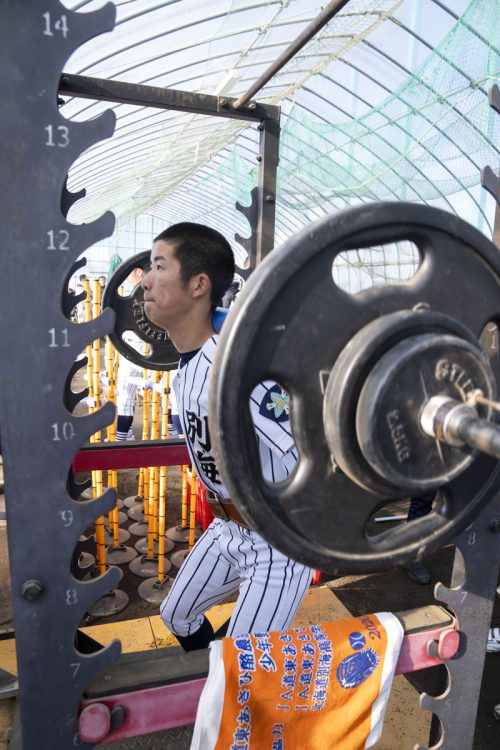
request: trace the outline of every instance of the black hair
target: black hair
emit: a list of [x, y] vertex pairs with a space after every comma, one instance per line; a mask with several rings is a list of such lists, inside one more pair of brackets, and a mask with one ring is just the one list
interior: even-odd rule
[[235, 265], [233, 252], [229, 243], [220, 232], [205, 225], [187, 222], [183, 222], [171, 226], [159, 234], [154, 241], [167, 241], [175, 244], [175, 257], [179, 261], [181, 279], [185, 285], [191, 277], [199, 273], [206, 273], [210, 279], [212, 288], [211, 295], [211, 306], [214, 310], [220, 303], [224, 294], [232, 282], [235, 270]]

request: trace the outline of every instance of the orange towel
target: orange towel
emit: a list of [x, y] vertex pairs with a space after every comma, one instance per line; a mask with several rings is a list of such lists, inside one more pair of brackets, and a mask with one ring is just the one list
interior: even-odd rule
[[355, 618], [298, 628], [283, 632], [257, 633], [213, 642], [210, 647], [210, 664], [209, 675], [199, 703], [191, 750], [359, 750], [370, 747], [380, 738], [385, 710], [403, 636], [403, 629], [398, 619], [391, 613], [379, 613]]

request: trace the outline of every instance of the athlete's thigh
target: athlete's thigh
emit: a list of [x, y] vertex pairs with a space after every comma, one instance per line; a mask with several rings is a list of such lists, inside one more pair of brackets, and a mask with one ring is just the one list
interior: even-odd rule
[[164, 620], [171, 622], [192, 620], [205, 611], [225, 598], [238, 588], [240, 580], [238, 572], [228, 562], [221, 553], [219, 543], [221, 521], [214, 520], [197, 542], [181, 567], [175, 579], [169, 594], [160, 607], [160, 612]]
[[250, 539], [247, 547], [241, 545], [241, 551], [246, 553], [245, 570], [239, 570], [242, 580], [238, 597], [228, 630], [228, 635], [237, 635], [249, 632], [264, 632], [272, 630], [284, 630], [288, 628], [309, 586], [312, 570], [292, 560], [273, 548], [255, 532], [241, 531]]

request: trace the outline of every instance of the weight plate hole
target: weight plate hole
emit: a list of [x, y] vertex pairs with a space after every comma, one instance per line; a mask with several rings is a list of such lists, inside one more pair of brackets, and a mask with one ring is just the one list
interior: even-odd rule
[[386, 532], [391, 529], [402, 524], [406, 524], [410, 505], [410, 498], [393, 500], [384, 504], [376, 509], [370, 516], [367, 522], [366, 531], [369, 537], [373, 537]]
[[367, 523], [366, 532], [368, 536], [373, 537], [383, 534], [389, 530], [401, 525], [406, 525], [412, 521], [423, 517], [435, 509], [437, 504], [434, 492], [429, 492], [413, 498], [406, 497], [399, 500], [393, 500], [380, 506], [371, 515]]
[[399, 242], [348, 250], [340, 253], [336, 256], [332, 266], [332, 274], [334, 283], [342, 290], [351, 294], [356, 294], [367, 289], [377, 286], [405, 283], [415, 275], [421, 264], [421, 256], [417, 246], [413, 241], [406, 240]]
[[147, 357], [151, 354], [151, 345], [146, 342], [141, 340], [134, 331], [127, 329], [121, 334], [121, 338], [124, 343], [144, 356]]

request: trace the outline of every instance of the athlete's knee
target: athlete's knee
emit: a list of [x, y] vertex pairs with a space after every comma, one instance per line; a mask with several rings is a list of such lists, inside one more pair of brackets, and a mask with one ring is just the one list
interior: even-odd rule
[[202, 621], [200, 626], [193, 632], [186, 636], [176, 635], [178, 641], [185, 651], [189, 651], [203, 649], [208, 647], [210, 643], [214, 638], [214, 630], [209, 620], [204, 616], [202, 616]]
[[202, 613], [195, 616], [183, 615], [177, 612], [172, 604], [167, 597], [160, 609], [160, 614], [165, 625], [176, 638], [185, 651], [188, 651], [206, 648], [214, 637], [214, 631], [209, 621]]
[[160, 607], [160, 614], [163, 622], [168, 629], [176, 636], [185, 636], [197, 630], [201, 625], [203, 621], [203, 615], [199, 614], [195, 615], [185, 611], [179, 605], [179, 601], [169, 596], [167, 596]]
[[160, 607], [160, 613], [162, 620], [165, 625], [170, 631], [175, 633], [175, 627], [176, 621], [174, 607], [168, 595]]

